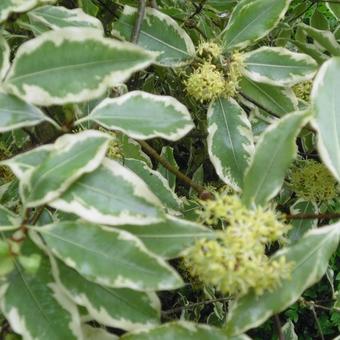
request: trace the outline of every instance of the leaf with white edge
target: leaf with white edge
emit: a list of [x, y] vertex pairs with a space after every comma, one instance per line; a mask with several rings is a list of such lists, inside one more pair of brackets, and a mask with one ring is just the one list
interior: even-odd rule
[[263, 47], [244, 54], [244, 66], [245, 64], [244, 74], [249, 78], [256, 82], [260, 82], [278, 86], [291, 86], [299, 82], [312, 79], [317, 69], [317, 63], [309, 56], [305, 54], [292, 52], [287, 49], [276, 47]]
[[199, 324], [191, 322], [185, 321], [177, 321], [175, 322], [167, 323], [160, 326], [149, 329], [132, 332], [126, 334], [121, 337], [122, 340], [187, 340], [191, 339], [200, 340], [205, 340], [209, 339], [216, 340], [251, 340], [248, 336], [244, 335], [236, 336], [226, 336], [223, 330], [203, 324]]
[[92, 318], [101, 324], [106, 326], [128, 330], [133, 330], [138, 328], [149, 327], [160, 324], [160, 303], [156, 294], [140, 292], [124, 288], [108, 288], [89, 281], [73, 269], [67, 266], [60, 261], [56, 264], [52, 258], [53, 268], [57, 282], [62, 286], [69, 298], [79, 305], [85, 307]]
[[34, 339], [38, 340], [55, 339], [63, 339], [76, 340], [83, 339], [81, 331], [79, 315], [75, 304], [63, 293], [61, 289], [54, 280], [50, 270], [50, 265], [48, 259], [30, 242], [25, 241], [24, 245], [21, 249], [21, 253], [25, 255], [39, 254], [42, 258], [38, 271], [33, 275], [28, 273], [17, 263], [13, 272], [8, 276], [5, 291], [1, 299], [1, 309], [6, 318], [14, 331], [19, 334], [25, 339]]
[[28, 17], [35, 22], [37, 22], [42, 25], [49, 29], [56, 29], [68, 27], [77, 27], [92, 28], [97, 30], [102, 33], [105, 33], [101, 22], [96, 18], [85, 13], [82, 9], [78, 8], [74, 9], [68, 9], [64, 7], [60, 6], [42, 6], [44, 7], [39, 7], [33, 10], [28, 13]]
[[87, 279], [102, 285], [114, 288], [129, 288], [140, 291], [148, 291], [173, 289], [181, 287], [183, 283], [180, 277], [165, 261], [148, 251], [140, 240], [131, 234], [111, 227], [103, 227], [88, 223], [77, 221], [71, 222], [64, 222], [52, 224], [42, 227], [36, 228], [36, 232], [41, 234], [51, 252], [69, 266], [77, 271]]
[[24, 127], [34, 126], [44, 121], [51, 123], [55, 126], [58, 126], [57, 123], [47, 116], [38, 108], [32, 105], [27, 103], [20, 99], [10, 94], [7, 94], [0, 91], [0, 133], [5, 132]]
[[21, 45], [16, 54], [13, 64], [5, 81], [5, 88], [28, 102], [41, 106], [58, 105], [87, 101], [101, 96], [107, 88], [117, 85], [128, 79], [133, 72], [143, 69], [151, 64], [156, 57], [154, 53], [145, 51], [140, 48], [126, 42], [121, 42], [103, 37], [99, 31], [88, 28], [63, 28], [56, 30], [49, 31]]
[[155, 224], [151, 224], [147, 226], [129, 225], [119, 226], [119, 228], [129, 232], [139, 238], [150, 251], [164, 258], [169, 259], [181, 256], [186, 249], [199, 239], [204, 238], [214, 238], [214, 233], [209, 229], [199, 224], [182, 219], [181, 219], [168, 215], [165, 221]]
[[207, 140], [209, 156], [219, 177], [236, 191], [240, 191], [243, 186], [243, 179], [245, 171], [248, 166], [250, 157], [254, 151], [253, 137], [250, 123], [245, 112], [237, 102], [233, 99], [218, 98], [210, 104], [208, 111], [208, 136]]
[[20, 217], [16, 215], [12, 212], [2, 205], [0, 205], [0, 231], [11, 227], [15, 228], [15, 226], [19, 226], [20, 222]]
[[260, 107], [277, 116], [283, 116], [288, 113], [298, 110], [298, 101], [292, 89], [291, 88], [287, 88], [269, 85], [270, 84], [257, 83], [250, 79], [244, 78], [240, 82], [240, 93], [245, 99], [250, 101], [253, 103], [257, 103]]
[[[300, 219], [294, 220], [296, 219], [289, 221], [293, 228], [289, 231], [288, 236], [289, 240], [293, 242], [297, 241], [309, 230], [317, 227], [318, 221], [317, 219]], [[290, 208], [290, 213], [294, 215], [299, 214], [317, 214], [319, 210], [317, 204], [313, 202], [306, 201], [302, 199], [298, 199]]]
[[310, 113], [306, 111], [292, 113], [277, 121], [273, 124], [269, 126], [261, 136], [256, 146], [255, 151], [245, 175], [244, 184], [244, 189], [242, 198], [244, 203], [248, 206], [257, 205], [264, 205], [278, 193], [284, 181], [287, 169], [296, 155], [296, 139], [300, 131], [310, 118]]
[[[159, 65], [174, 67], [182, 66], [192, 61], [195, 54], [195, 48], [191, 39], [184, 29], [180, 27], [176, 21], [169, 16], [153, 8], [147, 7], [145, 12], [145, 16], [141, 26], [140, 35], [138, 41], [138, 45], [139, 45], [147, 50], [158, 52], [160, 53], [156, 61]], [[137, 9], [126, 5], [118, 21], [113, 24], [113, 29], [112, 33], [128, 40], [131, 38], [131, 34], [136, 21], [138, 11]]]
[[275, 27], [284, 16], [291, 0], [242, 0], [240, 0], [234, 8], [227, 26], [221, 35], [222, 35], [224, 50], [231, 50], [237, 48], [243, 48], [264, 37]]
[[290, 320], [288, 320], [282, 327], [282, 331], [285, 340], [298, 340], [298, 337], [296, 333], [295, 332], [294, 323]]
[[18, 155], [4, 161], [0, 162], [0, 166], [2, 164], [8, 166], [16, 176], [17, 178], [22, 179], [27, 172], [33, 169], [38, 166], [48, 157], [50, 153], [54, 148], [53, 144], [48, 144], [33, 149], [29, 151], [19, 154]]
[[95, 223], [111, 225], [132, 224], [143, 225], [155, 223], [159, 222], [164, 219], [161, 202], [150, 190], [144, 182], [133, 172], [116, 161], [105, 159], [99, 168], [88, 174], [83, 175], [79, 180], [74, 183], [56, 200], [51, 202], [49, 205], [59, 210], [75, 214], [90, 222]]
[[108, 129], [118, 130], [135, 139], [147, 139], [157, 137], [161, 137], [171, 141], [175, 141], [185, 136], [194, 126], [190, 114], [185, 106], [174, 98], [169, 96], [160, 96], [141, 91], [133, 91], [116, 98], [108, 98], [95, 107], [91, 114], [79, 120], [76, 124], [82, 123], [84, 121], [91, 120]]
[[313, 58], [319, 65], [326, 61], [329, 57], [325, 54], [318, 50], [314, 44], [308, 43], [303, 43], [299, 41], [294, 40], [290, 41], [297, 47], [299, 51], [305, 53], [303, 54], [307, 54]]
[[327, 270], [329, 260], [331, 256], [338, 247], [340, 232], [340, 223], [310, 231], [305, 236], [292, 246], [283, 249], [277, 252], [272, 258], [277, 259], [284, 256], [288, 262], [293, 262], [291, 274], [291, 278], [283, 281], [279, 287], [270, 292], [266, 292], [260, 296], [256, 296], [253, 292], [246, 295], [235, 301], [231, 306], [226, 325], [227, 334], [234, 335], [240, 334], [252, 328], [259, 326], [271, 316], [279, 313], [298, 300], [302, 293], [308, 288], [320, 280]]
[[8, 44], [4, 37], [1, 34], [0, 37], [0, 81], [2, 81], [6, 74], [10, 66], [10, 49]]
[[84, 339], [89, 340], [117, 340], [120, 338], [114, 334], [110, 333], [103, 328], [92, 327], [87, 324], [84, 324], [82, 328], [83, 331]]
[[328, 8], [337, 19], [340, 20], [340, 1], [339, 4], [335, 3], [331, 3], [327, 2], [326, 5]]
[[312, 121], [313, 125], [318, 133], [318, 141], [317, 143], [320, 156], [323, 161], [339, 182], [340, 180], [340, 98], [338, 90], [340, 87], [340, 57], [332, 58], [322, 65], [322, 66], [314, 81], [311, 96], [311, 100], [314, 117]]
[[31, 171], [27, 172], [21, 182], [20, 192], [23, 200], [27, 207], [33, 207], [45, 204], [55, 199], [68, 189], [69, 186], [84, 174], [91, 172], [97, 168], [104, 158], [110, 140], [110, 136], [101, 132], [93, 130], [88, 130], [75, 134], [70, 134], [64, 135], [56, 140], [53, 149], [42, 163]]
[[[174, 191], [176, 187], [176, 175], [171, 172], [162, 165], [159, 162], [157, 169], [157, 171], [161, 173], [163, 177], [167, 179], [170, 187]], [[174, 168], [179, 169], [178, 165], [174, 156], [174, 151], [172, 147], [168, 146], [164, 146], [161, 151], [160, 156], [164, 158], [167, 162], [173, 166]]]
[[156, 196], [157, 196], [164, 206], [173, 211], [179, 211], [182, 206], [182, 201], [178, 197], [175, 192], [171, 189], [167, 180], [157, 171], [152, 169], [148, 165], [141, 161], [133, 159], [125, 159], [124, 164], [129, 168], [142, 179]]

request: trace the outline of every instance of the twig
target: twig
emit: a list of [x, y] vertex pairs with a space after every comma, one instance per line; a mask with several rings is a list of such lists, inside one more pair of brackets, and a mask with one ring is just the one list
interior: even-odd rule
[[179, 179], [186, 184], [194, 189], [199, 195], [201, 199], [206, 200], [211, 199], [212, 197], [211, 193], [207, 192], [204, 187], [194, 182], [188, 177], [184, 174], [162, 157], [158, 154], [158, 152], [154, 149], [145, 141], [139, 140], [139, 143], [147, 154], [156, 160]]
[[190, 20], [194, 18], [195, 16], [200, 14], [204, 8], [205, 4], [207, 1], [208, 0], [203, 0], [198, 4], [196, 5], [194, 2], [193, 4], [195, 7], [195, 11], [191, 14], [187, 20]]
[[142, 23], [145, 15], [146, 4], [146, 0], [140, 0], [139, 2], [139, 6], [138, 11], [137, 18], [134, 26], [133, 29], [131, 37], [131, 42], [133, 43], [137, 43], [140, 35]]
[[293, 214], [287, 214], [286, 217], [289, 220], [300, 220], [319, 219], [339, 219], [340, 217], [340, 213], [329, 213], [319, 214], [308, 213], [304, 214], [297, 214], [291, 215]]
[[312, 311], [314, 318], [315, 319], [318, 330], [318, 331], [320, 335], [321, 340], [325, 340], [321, 326], [316, 313], [315, 309], [313, 305], [310, 305], [310, 310]]
[[285, 340], [285, 338], [283, 334], [280, 320], [278, 315], [276, 313], [273, 318], [274, 320], [274, 324], [277, 332], [278, 338], [280, 340]]

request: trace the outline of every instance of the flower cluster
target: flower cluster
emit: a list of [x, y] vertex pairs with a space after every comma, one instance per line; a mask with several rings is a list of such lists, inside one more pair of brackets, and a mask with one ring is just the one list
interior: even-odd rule
[[311, 160], [307, 160], [301, 162], [292, 169], [290, 176], [290, 188], [296, 193], [297, 197], [310, 201], [319, 202], [331, 200], [337, 196], [337, 182], [328, 169], [321, 163]]
[[243, 55], [239, 52], [235, 52], [232, 56], [229, 66], [228, 78], [226, 84], [226, 97], [231, 97], [235, 96], [239, 87], [239, 81], [242, 75], [242, 71], [244, 67]]
[[188, 252], [185, 261], [192, 275], [199, 277], [203, 283], [213, 285], [222, 293], [240, 297], [253, 289], [256, 294], [261, 295], [264, 291], [273, 289], [279, 285], [281, 280], [289, 278], [292, 263], [287, 263], [285, 257], [280, 257], [274, 260], [265, 255], [266, 245], [275, 241], [282, 240], [290, 227], [279, 220], [273, 211], [260, 208], [256, 210], [249, 210], [243, 206], [238, 196], [223, 195], [217, 195], [215, 200], [204, 202], [204, 216], [208, 224], [214, 224], [217, 219], [223, 219], [229, 224], [225, 230], [218, 232], [216, 239], [200, 239]]
[[300, 83], [299, 83], [294, 86], [293, 85], [293, 90], [297, 97], [307, 102], [309, 102], [311, 90], [312, 90], [312, 81], [305, 81]]
[[213, 42], [204, 42], [200, 43], [197, 49], [197, 55], [204, 57], [207, 56], [208, 59], [220, 57], [222, 53], [222, 49], [221, 46]]

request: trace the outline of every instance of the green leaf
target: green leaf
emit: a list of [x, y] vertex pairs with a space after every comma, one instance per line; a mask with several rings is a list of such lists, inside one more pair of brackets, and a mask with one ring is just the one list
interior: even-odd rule
[[339, 4], [333, 3], [328, 3], [327, 1], [326, 5], [333, 15], [339, 20], [340, 20], [340, 2]]
[[10, 49], [8, 44], [4, 37], [1, 34], [0, 37], [0, 81], [2, 81], [6, 74], [10, 66]]
[[41, 110], [34, 106], [25, 102], [18, 98], [12, 95], [4, 93], [0, 91], [0, 133], [24, 127], [33, 126], [38, 124], [44, 121], [47, 121], [53, 124], [58, 126], [53, 120], [44, 114]]
[[65, 265], [59, 260], [57, 265], [55, 262], [53, 266], [57, 281], [64, 289], [70, 299], [79, 305], [86, 307], [91, 317], [98, 322], [106, 326], [128, 330], [153, 326], [159, 324], [160, 314], [160, 303], [155, 293], [145, 293], [123, 288], [108, 288], [94, 283], [87, 280], [74, 270]]
[[210, 159], [213, 164], [218, 175], [221, 179], [235, 190], [239, 191], [243, 186], [243, 181], [244, 173], [249, 163], [249, 159], [254, 150], [253, 138], [250, 123], [245, 112], [237, 102], [233, 99], [219, 98], [210, 104], [208, 111], [208, 150]]
[[315, 45], [310, 43], [302, 43], [298, 41], [294, 40], [291, 42], [297, 47], [299, 51], [309, 55], [310, 56], [320, 65], [321, 64], [327, 60], [328, 60], [328, 56], [317, 49]]
[[153, 193], [157, 196], [164, 206], [173, 211], [179, 211], [182, 206], [182, 201], [178, 197], [175, 192], [171, 189], [168, 182], [158, 171], [151, 169], [148, 165], [141, 161], [133, 159], [125, 159], [124, 164], [129, 168], [142, 179], [146, 183]]
[[13, 227], [18, 226], [19, 226], [20, 222], [20, 218], [5, 207], [2, 205], [0, 205], [0, 230], [2, 230]]
[[108, 87], [115, 86], [127, 80], [132, 73], [148, 66], [154, 61], [155, 57], [154, 53], [145, 51], [128, 43], [124, 43], [111, 39], [103, 38], [99, 31], [88, 28], [65, 28], [49, 31], [21, 45], [17, 52], [11, 69], [5, 81], [5, 87], [14, 94], [31, 103], [38, 105], [61, 105], [67, 103], [74, 103], [93, 99], [103, 94]]
[[316, 7], [313, 14], [310, 19], [310, 23], [312, 27], [321, 30], [329, 30], [330, 28], [329, 22], [328, 21], [324, 14]]
[[84, 324], [82, 328], [83, 330], [84, 339], [89, 340], [118, 340], [118, 336], [109, 332], [102, 328], [92, 327], [87, 324]]
[[116, 161], [105, 159], [100, 167], [91, 173], [82, 176], [79, 180], [74, 183], [56, 200], [50, 203], [49, 205], [59, 210], [75, 214], [90, 222], [111, 225], [131, 224], [142, 225], [159, 222], [163, 219], [162, 204], [141, 179], [130, 170], [126, 168]]
[[282, 328], [282, 332], [285, 340], [298, 340], [298, 336], [296, 335], [293, 322], [290, 320], [288, 320], [284, 325]]
[[261, 136], [256, 146], [255, 152], [245, 175], [243, 196], [242, 198], [245, 204], [249, 206], [256, 205], [264, 205], [278, 193], [283, 183], [287, 169], [294, 158], [296, 154], [296, 138], [302, 128], [310, 118], [310, 112], [296, 112], [288, 115], [271, 125]]
[[[45, 255], [37, 272], [33, 275], [24, 271], [20, 265], [16, 262], [15, 269], [7, 278], [6, 289], [1, 299], [1, 310], [6, 317], [14, 331], [19, 334], [25, 339], [35, 339], [39, 340], [54, 339], [81, 339], [82, 337], [78, 312], [76, 307], [64, 294], [54, 280], [50, 271], [50, 265]], [[34, 253], [40, 253], [39, 249], [30, 247]], [[27, 248], [27, 242], [26, 240], [23, 251]], [[30, 250], [29, 254], [33, 254]]]
[[[188, 34], [169, 16], [153, 8], [147, 7], [146, 10], [144, 19], [142, 23], [140, 34], [138, 41], [138, 45], [150, 51], [160, 52], [156, 61], [159, 65], [173, 67], [182, 66], [192, 61], [195, 54], [195, 48]], [[126, 5], [119, 20], [113, 24], [113, 29], [112, 33], [128, 40], [130, 40], [132, 31], [136, 21], [138, 11], [137, 9]]]
[[179, 139], [186, 135], [194, 126], [190, 114], [185, 106], [172, 97], [155, 95], [140, 91], [133, 91], [116, 98], [109, 98], [100, 103], [88, 116], [78, 120], [77, 124], [87, 120], [93, 121], [109, 129], [122, 131], [129, 136], [136, 139], [147, 139], [157, 137], [161, 137], [168, 140], [174, 141]]
[[56, 29], [70, 27], [75, 27], [92, 28], [100, 31], [103, 35], [104, 31], [102, 24], [98, 19], [83, 12], [83, 10], [78, 8], [71, 10], [61, 6], [42, 6], [44, 7], [39, 7], [33, 10], [28, 13], [28, 17], [35, 22], [37, 22], [41, 25], [47, 29]]
[[280, 117], [297, 110], [298, 106], [298, 102], [296, 97], [294, 93], [290, 88], [286, 88], [274, 86], [267, 84], [257, 83], [247, 78], [243, 78], [240, 83], [240, 93], [245, 99], [258, 104], [262, 108], [272, 114]]
[[254, 81], [279, 86], [291, 86], [302, 81], [311, 79], [317, 71], [317, 63], [308, 55], [299, 53], [295, 53], [283, 48], [277, 47], [262, 47], [244, 55], [245, 71], [244, 70], [246, 76]]
[[234, 8], [226, 28], [222, 33], [223, 44], [225, 50], [231, 50], [236, 48], [241, 49], [266, 36], [278, 23], [284, 16], [291, 0], [274, 0], [276, 1], [268, 0], [240, 0]]
[[97, 168], [104, 158], [110, 138], [109, 136], [101, 132], [93, 130], [88, 130], [77, 134], [62, 135], [54, 144], [54, 148], [42, 163], [31, 171], [27, 172], [21, 182], [21, 195], [27, 207], [33, 207], [45, 204], [55, 199], [68, 189], [69, 186], [84, 174], [91, 172]]
[[[176, 186], [176, 175], [171, 172], [162, 165], [159, 162], [157, 170], [163, 177], [167, 179], [169, 185], [172, 190], [175, 190]], [[170, 164], [174, 167], [174, 168], [179, 169], [178, 165], [174, 156], [174, 151], [172, 147], [168, 146], [164, 146], [161, 151], [161, 157], [163, 157]]]
[[182, 286], [182, 281], [178, 274], [163, 260], [149, 252], [142, 243], [136, 237], [129, 233], [112, 228], [104, 227], [83, 222], [64, 222], [52, 224], [42, 227], [36, 228], [36, 231], [40, 233], [53, 254], [62, 260], [69, 266], [75, 269], [88, 280], [113, 288], [129, 288], [140, 291], [148, 291], [174, 289]]
[[[309, 230], [317, 227], [318, 221], [317, 219], [299, 219], [290, 221], [292, 228], [288, 234], [289, 239], [293, 242], [297, 241]], [[317, 214], [319, 209], [317, 205], [313, 202], [309, 202], [302, 199], [298, 199], [290, 208], [290, 214]]]
[[248, 336], [244, 335], [228, 337], [221, 329], [202, 324], [195, 323], [186, 321], [177, 321], [175, 322], [167, 323], [157, 327], [152, 328], [148, 330], [141, 330], [123, 335], [120, 339], [125, 340], [174, 340], [172, 339], [181, 340], [188, 340], [192, 339], [199, 340], [205, 340], [209, 339], [214, 340], [251, 340]]
[[240, 334], [251, 328], [259, 326], [271, 316], [279, 313], [295, 302], [305, 290], [320, 280], [327, 270], [328, 262], [332, 254], [337, 248], [339, 242], [340, 230], [340, 223], [324, 227], [308, 232], [301, 240], [290, 247], [285, 248], [275, 254], [273, 259], [277, 259], [284, 256], [288, 262], [293, 262], [293, 266], [291, 274], [291, 279], [284, 280], [279, 287], [270, 292], [267, 292], [260, 296], [250, 293], [234, 302], [229, 312], [226, 326], [227, 334]]
[[340, 87], [340, 58], [330, 58], [326, 63], [323, 64], [314, 82], [311, 97], [312, 106], [314, 114], [313, 123], [318, 132], [318, 148], [320, 156], [325, 164], [330, 170], [338, 181], [340, 181], [340, 97], [337, 89]]
[[181, 219], [168, 215], [165, 221], [155, 224], [151, 224], [147, 226], [129, 225], [119, 226], [119, 229], [122, 229], [138, 237], [150, 251], [164, 258], [169, 259], [181, 256], [186, 249], [199, 239], [204, 238], [213, 238], [214, 236], [211, 230], [200, 225], [183, 219]]

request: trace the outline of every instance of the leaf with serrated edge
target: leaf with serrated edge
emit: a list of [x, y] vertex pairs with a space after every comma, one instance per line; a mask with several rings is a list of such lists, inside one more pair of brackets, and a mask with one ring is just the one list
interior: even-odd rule
[[59, 126], [52, 119], [47, 116], [38, 108], [21, 100], [13, 95], [4, 93], [0, 91], [0, 133], [1, 133], [24, 127], [34, 126], [44, 121], [51, 123], [55, 126]]
[[162, 204], [173, 212], [176, 212], [180, 210], [183, 204], [175, 192], [171, 189], [167, 180], [157, 171], [152, 169], [145, 163], [145, 162], [138, 160], [125, 158], [124, 163], [125, 165], [141, 178], [142, 178], [147, 185], [151, 190], [159, 199], [162, 203]]
[[42, 236], [52, 253], [72, 268], [76, 269], [79, 273], [89, 280], [113, 288], [129, 288], [140, 291], [168, 290], [178, 288], [182, 286], [182, 281], [180, 277], [165, 261], [148, 251], [140, 240], [131, 234], [111, 227], [103, 227], [79, 221], [57, 223], [37, 228], [36, 229]]
[[89, 281], [87, 280], [78, 273], [61, 262], [51, 258], [53, 271], [55, 277], [57, 281], [65, 291], [69, 298], [79, 305], [84, 306], [87, 310], [92, 318], [100, 323], [110, 327], [118, 328], [126, 330], [131, 330], [150, 327], [159, 324], [160, 316], [160, 302], [156, 294], [152, 292], [148, 293], [135, 291], [130, 289], [122, 288], [108, 288]]
[[185, 321], [176, 321], [174, 322], [167, 323], [160, 326], [145, 330], [141, 330], [132, 332], [126, 334], [121, 337], [122, 340], [173, 340], [173, 339], [180, 340], [189, 340], [187, 339], [204, 340], [210, 339], [217, 340], [251, 340], [248, 336], [244, 335], [234, 336], [227, 336], [221, 329], [203, 324]]
[[237, 48], [243, 48], [260, 39], [267, 35], [279, 22], [284, 17], [285, 13], [289, 6], [290, 0], [241, 0], [237, 4], [234, 8], [226, 28], [221, 34], [223, 41], [224, 49], [229, 50]]
[[163, 219], [162, 205], [158, 198], [154, 195], [143, 181], [134, 173], [116, 161], [105, 159], [100, 167], [91, 173], [85, 175], [68, 188], [69, 189], [56, 200], [50, 203], [49, 205], [59, 210], [76, 214], [84, 219], [94, 223], [106, 224], [110, 225], [133, 224], [142, 225], [159, 222]]
[[317, 144], [320, 156], [323, 161], [338, 181], [340, 181], [340, 97], [338, 91], [340, 87], [340, 57], [330, 59], [325, 63], [322, 66], [314, 82], [311, 97], [312, 108], [314, 115], [312, 123], [318, 133], [318, 140]]
[[97, 29], [102, 33], [105, 33], [101, 22], [96, 18], [85, 13], [82, 9], [78, 8], [74, 9], [68, 9], [62, 6], [42, 6], [44, 7], [39, 7], [33, 10], [28, 13], [29, 18], [33, 19], [49, 29], [56, 29], [68, 27], [81, 27]]
[[136, 139], [147, 139], [157, 137], [161, 137], [171, 141], [175, 141], [186, 135], [194, 126], [190, 114], [185, 106], [174, 98], [169, 96], [160, 96], [141, 91], [133, 91], [116, 98], [107, 98], [102, 102], [86, 117], [79, 120], [76, 124], [82, 123], [83, 121], [90, 120], [94, 121], [107, 129], [118, 130], [123, 132], [129, 136]]
[[239, 334], [260, 325], [272, 315], [277, 314], [284, 310], [298, 299], [305, 290], [320, 280], [327, 270], [329, 259], [338, 246], [340, 233], [340, 223], [310, 231], [298, 242], [291, 246], [278, 251], [273, 257], [274, 260], [284, 255], [288, 262], [293, 262], [293, 266], [291, 274], [291, 279], [284, 280], [279, 287], [270, 292], [266, 292], [260, 296], [250, 293], [234, 302], [229, 312], [226, 326], [227, 334]]
[[10, 49], [8, 44], [4, 37], [1, 34], [0, 36], [0, 81], [4, 78], [10, 66]]
[[282, 118], [269, 126], [261, 136], [256, 146], [255, 152], [251, 160], [245, 175], [244, 184], [244, 189], [242, 199], [247, 206], [258, 205], [264, 205], [278, 193], [284, 181], [286, 172], [290, 164], [293, 160], [296, 154], [296, 138], [303, 126], [307, 123], [310, 118], [310, 113], [306, 111], [292, 113]]
[[[138, 44], [145, 49], [152, 51], [160, 52], [158, 57], [156, 63], [163, 66], [178, 67], [187, 64], [193, 60], [195, 53], [195, 47], [190, 37], [183, 28], [180, 27], [176, 21], [169, 16], [153, 8], [147, 7], [145, 13], [144, 21], [142, 23]], [[113, 29], [112, 34], [129, 40], [135, 23], [138, 11], [137, 9], [126, 5], [119, 20], [113, 24]]]
[[244, 74], [253, 81], [265, 83], [278, 86], [291, 86], [299, 82], [312, 79], [316, 72], [317, 68], [317, 63], [309, 56], [305, 54], [292, 52], [284, 48], [276, 47], [263, 47], [244, 54]]
[[75, 134], [68, 134], [58, 138], [54, 144], [54, 149], [42, 163], [31, 171], [26, 172], [20, 183], [20, 191], [22, 199], [27, 207], [35, 207], [50, 202], [66, 191], [69, 186], [84, 174], [91, 172], [99, 166], [105, 156], [110, 139], [108, 135], [98, 131], [92, 130], [88, 130]]
[[168, 215], [165, 221], [155, 224], [151, 224], [147, 226], [130, 225], [118, 226], [121, 229], [125, 230], [138, 237], [145, 245], [152, 252], [167, 259], [175, 258], [181, 256], [185, 251], [189, 247], [197, 240], [203, 238], [213, 238], [214, 234], [211, 230], [199, 224], [195, 223]]
[[209, 105], [208, 114], [208, 136], [207, 140], [209, 156], [219, 177], [236, 191], [240, 191], [243, 185], [243, 179], [244, 173], [248, 165], [250, 157], [254, 151], [254, 147], [251, 126], [246, 114], [234, 99], [227, 99], [219, 98]]
[[64, 28], [62, 29], [49, 31], [21, 45], [17, 52], [12, 66], [4, 84], [5, 88], [28, 102], [41, 106], [58, 105], [87, 101], [101, 96], [108, 87], [120, 84], [129, 78], [133, 72], [143, 69], [151, 64], [156, 56], [153, 52], [149, 52], [126, 42], [121, 42], [111, 39], [105, 38], [96, 30], [88, 28]]

